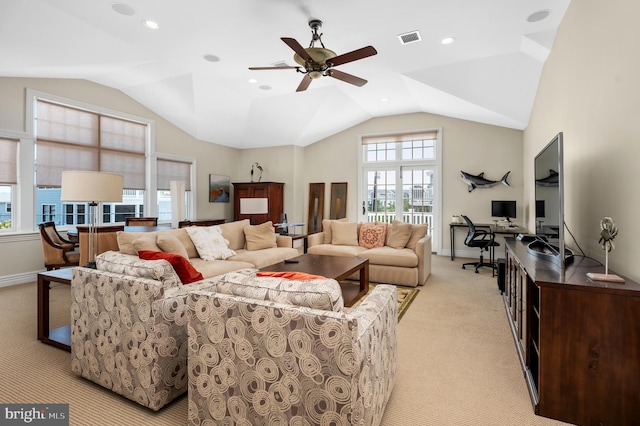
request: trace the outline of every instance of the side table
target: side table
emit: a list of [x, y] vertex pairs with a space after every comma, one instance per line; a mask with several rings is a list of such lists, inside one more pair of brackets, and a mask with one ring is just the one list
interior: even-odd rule
[[306, 234], [288, 234], [288, 235], [292, 240], [292, 245], [294, 241], [299, 239], [303, 239], [303, 254], [307, 254], [308, 244], [308, 235]]
[[65, 350], [70, 352], [71, 335], [69, 325], [57, 328], [53, 330], [49, 330], [49, 316], [50, 312], [49, 305], [50, 283], [54, 282], [62, 284], [70, 285], [72, 276], [72, 268], [64, 268], [62, 269], [54, 270], [43, 272], [37, 274], [37, 335], [38, 339], [42, 342]]

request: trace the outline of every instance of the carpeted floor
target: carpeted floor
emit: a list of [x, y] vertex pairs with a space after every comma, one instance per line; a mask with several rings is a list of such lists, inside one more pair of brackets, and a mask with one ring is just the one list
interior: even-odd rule
[[[413, 300], [398, 327], [398, 367], [395, 386], [385, 411], [382, 426], [442, 425], [498, 426], [503, 425], [558, 425], [562, 423], [534, 415], [500, 295], [490, 271], [477, 274], [460, 268], [463, 258], [451, 263], [448, 257], [433, 256], [433, 273], [426, 284], [414, 292]], [[156, 413], [70, 373], [70, 353], [41, 343], [36, 338], [36, 287], [34, 283], [0, 289], [0, 337], [0, 403], [70, 403], [70, 425], [121, 425], [126, 426], [185, 425], [187, 416], [187, 399], [185, 395]], [[51, 327], [57, 327], [69, 323], [69, 285], [55, 285], [51, 292]]]

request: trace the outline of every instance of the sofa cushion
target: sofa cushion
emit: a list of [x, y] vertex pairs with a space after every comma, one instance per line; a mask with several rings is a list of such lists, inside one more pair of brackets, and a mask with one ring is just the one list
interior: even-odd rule
[[332, 235], [331, 244], [337, 245], [341, 245], [358, 246], [357, 222], [344, 222], [334, 221], [331, 225], [332, 231]]
[[135, 255], [130, 255], [119, 252], [112, 251], [108, 251], [100, 254], [96, 258], [96, 267], [99, 270], [136, 277], [152, 279], [161, 282], [164, 288], [169, 288], [177, 286], [182, 282], [169, 262], [165, 260], [146, 260], [140, 259]]
[[176, 233], [172, 233], [167, 231], [162, 231], [157, 234], [156, 243], [162, 252], [177, 254], [184, 257], [188, 259], [190, 257], [188, 252], [183, 243], [178, 237]]
[[385, 245], [385, 241], [387, 225], [377, 225], [373, 223], [362, 223], [359, 228], [358, 239], [359, 245], [363, 247], [368, 248], [381, 247]]
[[332, 223], [337, 221], [342, 222], [346, 222], [348, 218], [344, 218], [342, 219], [333, 220], [329, 219], [324, 219], [322, 222], [323, 229], [324, 235], [324, 244], [331, 244], [332, 240], [332, 226], [331, 228]]
[[361, 253], [367, 251], [368, 249], [357, 245], [355, 246], [339, 245], [327, 244], [321, 244], [315, 246], [309, 247], [307, 252], [311, 254], [329, 255], [340, 256], [348, 256], [357, 257]]
[[409, 240], [405, 246], [410, 249], [415, 250], [417, 243], [421, 238], [425, 236], [428, 229], [428, 224], [423, 224], [421, 225], [412, 225], [412, 229], [411, 236]]
[[169, 262], [172, 266], [183, 284], [189, 284], [203, 279], [203, 275], [193, 267], [187, 258], [181, 255], [172, 253], [167, 253], [159, 251], [143, 250], [139, 250], [138, 255], [141, 259], [150, 260], [156, 260], [163, 259]]
[[383, 247], [378, 247], [367, 250], [359, 254], [360, 257], [369, 259], [369, 264], [384, 265], [403, 267], [412, 268], [417, 267], [419, 259], [415, 251], [408, 248], [397, 249], [387, 246]]
[[233, 250], [237, 250], [244, 249], [245, 245], [245, 239], [244, 228], [250, 224], [250, 219], [243, 219], [245, 220], [236, 221], [222, 224], [218, 225], [225, 239], [229, 241], [228, 245], [229, 249]]
[[118, 231], [116, 234], [119, 250], [121, 253], [131, 255], [137, 256], [137, 250], [134, 248], [133, 241], [141, 237], [151, 238], [155, 239], [158, 231], [150, 232], [136, 232]]
[[253, 225], [245, 226], [244, 230], [246, 245], [246, 249], [250, 251], [258, 250], [277, 247], [276, 236], [273, 226], [272, 221], [268, 221], [259, 225]]
[[287, 259], [299, 256], [299, 253], [297, 249], [289, 247], [277, 247], [275, 248], [271, 248], [259, 250], [237, 250], [235, 255], [226, 260], [230, 260], [250, 263], [257, 268], [265, 267], [277, 263], [281, 262]]
[[253, 274], [248, 275], [240, 272], [231, 272], [219, 277], [215, 277], [217, 293], [240, 296], [252, 299], [271, 301], [291, 305], [338, 312], [344, 308], [341, 288], [338, 282], [332, 279], [310, 280], [291, 280], [279, 277], [258, 277]]
[[235, 255], [235, 251], [228, 248], [228, 242], [223, 236], [218, 226], [196, 226], [184, 228], [186, 229], [198, 252], [200, 258], [204, 260], [223, 260]]
[[247, 262], [228, 259], [224, 260], [211, 260], [207, 261], [197, 257], [189, 259], [190, 263], [202, 274], [205, 279], [218, 276], [230, 272], [248, 268], [255, 269], [254, 264]]
[[385, 245], [398, 249], [400, 249], [405, 247], [411, 236], [412, 229], [412, 225], [410, 223], [406, 223], [396, 220], [394, 220], [388, 232], [388, 237]]
[[154, 235], [144, 235], [133, 240], [132, 244], [134, 249], [137, 253], [142, 250], [161, 251], [161, 248], [157, 245], [156, 236]]

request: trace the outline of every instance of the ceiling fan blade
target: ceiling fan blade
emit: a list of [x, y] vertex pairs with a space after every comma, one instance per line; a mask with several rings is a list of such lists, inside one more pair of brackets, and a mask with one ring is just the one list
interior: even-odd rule
[[277, 67], [249, 67], [249, 70], [273, 70], [292, 69], [297, 69], [300, 67], [292, 66], [281, 66]]
[[371, 46], [367, 46], [344, 54], [342, 54], [337, 56], [329, 59], [325, 62], [331, 63], [331, 66], [336, 66], [378, 54], [375, 48]]
[[296, 53], [306, 61], [313, 62], [313, 60], [309, 54], [307, 52], [296, 40], [292, 38], [283, 37], [280, 39], [291, 48]]
[[297, 89], [296, 92], [305, 91], [309, 86], [312, 80], [310, 76], [308, 74], [304, 75], [304, 76]]
[[360, 87], [364, 86], [368, 81], [358, 77], [335, 69], [332, 69], [327, 73], [332, 77], [340, 80]]

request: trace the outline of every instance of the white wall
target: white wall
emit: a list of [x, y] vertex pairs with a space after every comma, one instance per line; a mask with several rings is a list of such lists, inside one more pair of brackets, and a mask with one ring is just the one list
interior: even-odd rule
[[[374, 118], [309, 146], [305, 147], [305, 171], [304, 178], [306, 183], [305, 206], [308, 195], [308, 184], [314, 182], [325, 182], [325, 219], [329, 214], [330, 182], [348, 182], [348, 205], [347, 218], [356, 221], [359, 217], [357, 202], [358, 196], [358, 159], [361, 136], [442, 128], [443, 157], [442, 214], [440, 229], [443, 254], [448, 254], [450, 247], [448, 225], [453, 214], [465, 214], [477, 222], [491, 222], [490, 203], [493, 199], [516, 200], [518, 209], [516, 222], [524, 223], [522, 219], [522, 131], [515, 130], [426, 113], [417, 113]], [[510, 186], [499, 185], [486, 189], [476, 189], [470, 193], [460, 177], [460, 171], [478, 174], [485, 171], [485, 178], [498, 181], [507, 171], [512, 171], [509, 180]], [[459, 233], [456, 239], [456, 254], [460, 250], [464, 255], [463, 234]], [[475, 249], [473, 255], [478, 256]]]
[[[606, 216], [612, 217], [621, 231], [615, 241], [616, 249], [609, 255], [610, 269], [636, 280], [640, 280], [637, 239], [640, 234], [640, 222], [637, 218], [640, 207], [640, 199], [633, 177], [633, 170], [637, 170], [640, 157], [640, 101], [640, 57], [638, 51], [640, 3], [627, 0], [612, 0], [605, 2], [593, 0], [572, 1], [558, 30], [553, 48], [544, 68], [529, 126], [524, 133], [524, 162], [525, 176], [533, 176], [533, 157], [559, 131], [564, 132], [565, 166], [565, 223], [587, 255], [604, 262], [604, 253], [599, 244], [600, 220]], [[532, 179], [524, 179], [524, 196], [530, 206], [533, 202], [534, 192]], [[566, 243], [579, 253], [571, 236], [565, 231]], [[528, 217], [529, 226], [533, 227], [533, 217]]]

